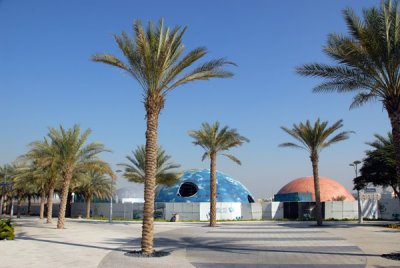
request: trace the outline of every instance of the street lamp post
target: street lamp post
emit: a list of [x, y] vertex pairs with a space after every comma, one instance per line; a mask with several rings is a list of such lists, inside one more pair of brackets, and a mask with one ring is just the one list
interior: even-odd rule
[[[110, 189], [110, 197], [111, 195], [110, 202], [110, 208], [109, 219], [109, 223], [112, 223], [112, 211], [113, 195], [113, 188], [112, 190], [113, 184], [113, 178], [111, 178]], [[122, 172], [122, 170], [116, 170], [117, 173]]]
[[110, 208], [109, 219], [109, 223], [112, 223], [112, 211], [113, 195], [112, 187], [113, 185], [113, 180], [111, 177], [110, 190]]
[[[360, 195], [360, 191], [361, 190], [357, 189], [358, 208], [358, 223], [363, 223], [362, 211], [361, 204]], [[350, 164], [349, 165], [349, 166], [353, 166], [355, 171], [356, 179], [358, 176], [358, 169], [357, 165], [361, 163], [361, 161], [357, 160]]]

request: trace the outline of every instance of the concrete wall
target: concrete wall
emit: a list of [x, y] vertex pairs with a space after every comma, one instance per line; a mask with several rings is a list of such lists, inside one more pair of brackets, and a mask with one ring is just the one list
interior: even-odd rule
[[241, 206], [241, 216], [243, 220], [258, 219], [256, 220], [262, 219], [262, 205], [259, 203], [242, 203]]
[[[40, 204], [32, 204], [31, 206], [31, 210], [30, 215], [40, 215]], [[58, 204], [53, 204], [52, 217], [57, 217], [59, 212], [59, 204], [57, 203]], [[28, 210], [28, 208], [27, 204], [25, 204], [21, 206], [20, 211], [21, 215], [26, 214], [27, 214]], [[17, 202], [14, 201], [13, 212], [15, 216], [17, 213]], [[45, 206], [45, 212], [44, 217], [47, 217], [47, 213], [46, 204]]]
[[[138, 219], [143, 217], [143, 203], [113, 203], [113, 217], [116, 218], [134, 219]], [[110, 209], [110, 203], [91, 203], [91, 217], [109, 217]], [[86, 203], [72, 203], [72, 217], [77, 216], [86, 217]]]
[[357, 201], [325, 201], [325, 219], [331, 219], [329, 218], [340, 219], [357, 219], [358, 217], [358, 208]]
[[262, 209], [262, 219], [266, 220], [277, 219], [282, 219], [283, 217], [283, 203], [281, 202], [263, 202], [261, 203]]
[[[284, 216], [283, 202], [243, 203], [223, 202], [217, 204], [217, 220], [260, 219], [270, 220], [273, 219], [282, 219]], [[175, 214], [179, 214], [180, 220], [197, 220], [208, 221], [210, 216], [209, 211], [210, 206], [208, 202], [202, 202], [200, 203], [155, 203], [155, 218], [170, 220]], [[400, 203], [398, 199], [383, 199], [378, 201], [374, 200], [362, 200], [362, 207], [363, 217], [371, 219], [375, 218], [392, 219], [400, 219]], [[325, 218], [346, 219], [358, 219], [358, 210], [357, 201], [326, 201], [325, 204]], [[131, 219], [138, 219], [143, 218], [143, 203], [113, 203], [113, 217]], [[96, 217], [100, 216], [109, 217], [109, 203], [91, 203], [91, 216]], [[85, 216], [86, 207], [84, 203], [72, 203], [72, 216]], [[31, 204], [31, 215], [39, 215], [39, 204]], [[58, 217], [59, 204], [53, 204], [53, 217]], [[21, 214], [27, 213], [27, 206], [25, 205], [21, 207]], [[16, 213], [16, 206], [14, 203], [14, 216]]]
[[179, 219], [180, 221], [185, 220], [200, 220], [201, 211], [201, 207], [200, 209], [202, 203], [185, 203], [177, 202], [171, 203], [168, 202], [164, 203], [160, 203], [158, 204], [163, 204], [165, 205], [164, 214], [163, 218], [166, 220], [171, 220], [171, 219], [174, 215], [175, 214], [179, 214]]
[[[219, 202], [217, 203], [216, 212], [217, 220], [237, 220], [242, 218], [241, 211], [241, 204], [243, 203], [231, 202]], [[200, 205], [200, 220], [204, 221], [208, 221], [210, 218], [210, 203], [208, 202], [201, 202]]]
[[382, 199], [378, 201], [379, 214], [379, 218], [386, 219], [400, 219], [400, 203], [399, 199]]

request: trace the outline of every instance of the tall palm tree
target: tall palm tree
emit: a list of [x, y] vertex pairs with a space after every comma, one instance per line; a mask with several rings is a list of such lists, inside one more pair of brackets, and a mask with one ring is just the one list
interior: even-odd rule
[[76, 123], [73, 128], [66, 130], [61, 126], [59, 130], [54, 128], [49, 128], [49, 133], [48, 135], [56, 149], [57, 155], [57, 168], [61, 171], [63, 179], [63, 184], [60, 199], [60, 208], [58, 217], [57, 228], [60, 229], [64, 228], [65, 214], [70, 183], [73, 175], [80, 170], [85, 171], [91, 169], [106, 173], [115, 178], [115, 176], [108, 164], [97, 157], [102, 152], [109, 152], [109, 150], [105, 149], [103, 143], [95, 142], [85, 145], [85, 143], [92, 130], [88, 129], [81, 134], [81, 127]]
[[400, 67], [400, 15], [399, 2], [390, 0], [382, 2], [380, 9], [373, 7], [363, 10], [363, 20], [356, 16], [352, 9], [348, 8], [343, 11], [349, 34], [348, 36], [332, 32], [328, 37], [327, 45], [323, 47], [323, 52], [337, 63], [333, 65], [314, 63], [297, 67], [297, 73], [304, 76], [320, 77], [326, 80], [314, 88], [314, 92], [336, 92], [340, 93], [352, 91], [357, 92], [350, 107], [351, 108], [357, 107], [369, 101], [377, 100], [381, 101], [388, 114], [391, 123], [396, 157], [396, 169], [397, 179], [400, 185]]
[[[210, 227], [216, 227], [216, 160], [217, 154], [235, 147], [241, 146], [245, 142], [250, 142], [247, 138], [238, 134], [236, 129], [230, 129], [226, 126], [220, 129], [220, 125], [218, 121], [212, 125], [210, 125], [206, 122], [202, 123], [200, 130], [196, 131], [192, 130], [188, 131], [189, 136], [195, 139], [194, 144], [202, 147], [205, 151], [202, 157], [203, 162], [206, 158], [210, 158]], [[241, 166], [241, 162], [234, 156], [230, 154], [222, 154], [224, 155]]]
[[112, 198], [112, 193], [110, 187], [110, 178], [107, 178], [104, 173], [98, 172], [91, 170], [87, 171], [89, 172], [84, 173], [81, 180], [77, 182], [77, 185], [74, 192], [79, 195], [83, 196], [86, 202], [86, 217], [90, 219], [90, 209], [91, 201], [94, 195], [99, 198], [103, 199], [104, 198]]
[[230, 64], [235, 64], [224, 59], [211, 60], [183, 74], [192, 64], [207, 54], [206, 48], [202, 47], [193, 50], [183, 56], [185, 48], [182, 43], [182, 38], [186, 28], [176, 27], [172, 29], [164, 27], [164, 22], [162, 18], [156, 27], [153, 22], [149, 22], [147, 30], [144, 29], [140, 20], [136, 20], [133, 25], [134, 38], [132, 39], [125, 31], [120, 35], [112, 35], [127, 61], [125, 62], [109, 54], [96, 54], [90, 59], [96, 62], [102, 62], [124, 70], [136, 80], [143, 89], [144, 103], [147, 121], [146, 132], [146, 161], [144, 196], [145, 200], [142, 233], [142, 255], [149, 255], [153, 253], [154, 213], [154, 201], [156, 180], [157, 138], [158, 116], [164, 107], [166, 95], [180, 85], [197, 80], [208, 80], [212, 78], [221, 78], [232, 77], [233, 73], [224, 70], [223, 66]]
[[[132, 151], [133, 157], [129, 155], [125, 157], [129, 160], [130, 164], [119, 163], [118, 166], [122, 167], [125, 171], [122, 176], [129, 181], [139, 183], [145, 183], [145, 165], [146, 151], [144, 145], [139, 145], [136, 150]], [[166, 154], [166, 152], [161, 146], [157, 146], [157, 153], [156, 176], [156, 184], [168, 185], [172, 185], [178, 182], [178, 180], [180, 173], [175, 171], [170, 171], [171, 169], [175, 169], [180, 167], [180, 165], [169, 161], [171, 158], [171, 156]]]
[[57, 182], [61, 180], [61, 173], [57, 166], [58, 162], [58, 155], [56, 146], [50, 142], [48, 138], [44, 137], [44, 141], [38, 141], [32, 142], [29, 146], [30, 150], [24, 157], [29, 160], [33, 163], [35, 163], [36, 168], [35, 173], [38, 176], [42, 177], [46, 182], [48, 186], [47, 211], [47, 223], [52, 223], [52, 219], [53, 197]]
[[322, 225], [322, 213], [320, 197], [320, 190], [318, 169], [319, 155], [320, 151], [334, 143], [348, 139], [349, 135], [353, 131], [344, 131], [339, 133], [332, 137], [330, 137], [334, 132], [343, 126], [342, 121], [344, 120], [339, 120], [331, 126], [329, 126], [327, 121], [320, 123], [320, 119], [318, 118], [313, 127], [308, 119], [305, 124], [299, 122], [299, 125], [293, 124], [293, 128], [289, 129], [282, 126], [281, 129], [283, 130], [299, 142], [298, 144], [290, 142], [283, 143], [278, 146], [283, 147], [289, 147], [303, 149], [309, 152], [309, 156], [312, 164], [314, 183], [316, 206], [316, 217], [318, 225]]

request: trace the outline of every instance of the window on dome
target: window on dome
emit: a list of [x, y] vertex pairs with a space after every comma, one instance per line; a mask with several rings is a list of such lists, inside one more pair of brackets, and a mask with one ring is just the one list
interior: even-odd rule
[[197, 194], [198, 190], [198, 186], [194, 183], [190, 182], [186, 182], [182, 183], [179, 189], [178, 194], [179, 195], [183, 197], [191, 197]]
[[255, 203], [254, 199], [249, 195], [248, 194], [248, 199], [249, 203]]

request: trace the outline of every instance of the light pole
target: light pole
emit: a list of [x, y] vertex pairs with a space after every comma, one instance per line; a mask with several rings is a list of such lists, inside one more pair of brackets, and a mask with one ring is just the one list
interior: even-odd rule
[[[109, 219], [109, 223], [112, 223], [112, 211], [113, 195], [113, 179], [111, 176], [110, 191], [110, 208]], [[122, 172], [122, 170], [116, 170], [117, 173]]]
[[[360, 195], [360, 191], [361, 190], [357, 189], [358, 208], [358, 223], [363, 223], [362, 211], [361, 204]], [[349, 164], [349, 166], [353, 166], [355, 171], [356, 179], [358, 176], [358, 167], [356, 166], [362, 162], [358, 160], [355, 161]]]
[[109, 219], [109, 223], [112, 223], [112, 211], [113, 195], [113, 188], [112, 190], [113, 184], [113, 178], [111, 178], [110, 189], [110, 208]]

